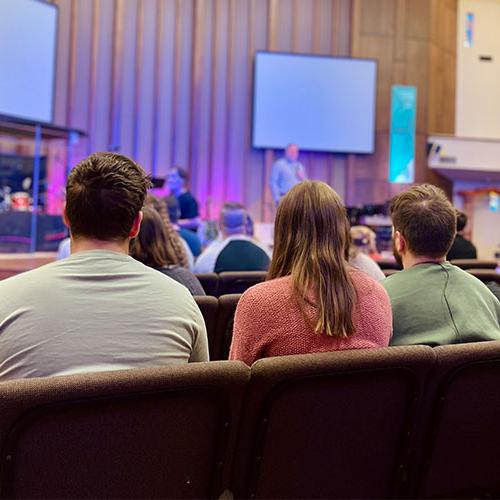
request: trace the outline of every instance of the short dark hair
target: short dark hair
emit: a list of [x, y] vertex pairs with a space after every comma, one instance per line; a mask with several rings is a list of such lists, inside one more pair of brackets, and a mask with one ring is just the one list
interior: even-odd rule
[[180, 167], [175, 166], [170, 169], [177, 171], [182, 180], [186, 183], [189, 181], [189, 173], [184, 169]]
[[66, 188], [66, 214], [73, 237], [87, 237], [103, 240], [120, 240], [128, 237], [135, 218], [142, 208], [147, 190], [151, 185], [150, 179], [140, 166], [126, 156], [114, 153], [94, 153], [76, 165], [69, 175]]
[[457, 231], [463, 231], [463, 230], [467, 224], [468, 218], [466, 214], [463, 212], [458, 210], [456, 211], [457, 221]]
[[426, 256], [437, 258], [446, 255], [454, 239], [456, 232], [456, 214], [455, 210], [443, 191], [438, 187], [428, 184], [422, 184], [411, 188], [393, 197], [390, 204], [391, 217], [394, 229], [400, 232], [406, 240], [410, 251], [419, 256]]

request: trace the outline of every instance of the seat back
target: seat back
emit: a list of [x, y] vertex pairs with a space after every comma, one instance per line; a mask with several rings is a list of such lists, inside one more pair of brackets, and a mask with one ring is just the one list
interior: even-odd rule
[[196, 276], [200, 282], [204, 290], [207, 295], [217, 297], [218, 295], [218, 285], [219, 279], [217, 273], [199, 273], [201, 274], [196, 274]]
[[413, 496], [421, 498], [427, 497], [440, 498], [500, 498], [500, 434], [498, 430], [500, 419], [500, 340], [475, 343], [443, 346], [435, 348], [437, 362], [431, 378], [435, 383], [435, 390], [428, 389], [431, 400], [431, 416], [425, 432], [423, 459], [423, 464]]
[[219, 303], [218, 299], [212, 296], [193, 296], [203, 316], [207, 331], [210, 360], [214, 360], [214, 343], [216, 340], [216, 331], [219, 307]]
[[1, 384], [0, 441], [2, 466], [0, 470], [0, 493], [3, 498], [198, 498], [218, 496], [226, 486], [234, 439], [234, 428], [239, 416], [241, 398], [249, 377], [249, 368], [238, 362], [222, 363], [199, 363], [158, 368], [12, 381]]
[[455, 259], [450, 261], [452, 264], [465, 270], [470, 269], [496, 269], [498, 263], [494, 260], [469, 259], [468, 259]]
[[466, 271], [471, 274], [485, 283], [491, 282], [500, 283], [500, 273], [497, 273], [495, 269], [475, 269], [471, 268]]
[[223, 272], [219, 274], [219, 288], [218, 292], [220, 296], [230, 294], [243, 294], [248, 288], [266, 280], [267, 272], [263, 271], [242, 271], [240, 272]]
[[216, 332], [214, 340], [214, 360], [227, 360], [229, 356], [229, 352], [231, 344], [234, 322], [234, 317], [238, 301], [240, 300], [241, 294], [231, 294], [219, 297], [219, 311], [217, 321]]
[[433, 350], [426, 346], [412, 346], [356, 351], [344, 351], [320, 354], [289, 356], [259, 360], [252, 367], [251, 379], [242, 413], [242, 421], [233, 473], [233, 490], [238, 497], [263, 498], [383, 498], [400, 495], [404, 491], [409, 446], [415, 427], [415, 419], [422, 395], [425, 378], [435, 359]]
[[383, 273], [385, 277], [392, 276], [390, 275], [396, 274], [400, 272], [400, 270], [394, 269], [383, 269]]
[[383, 271], [387, 269], [391, 269], [400, 270], [402, 269], [402, 266], [394, 260], [390, 259], [392, 260], [383, 260], [377, 261], [377, 262], [379, 266]]

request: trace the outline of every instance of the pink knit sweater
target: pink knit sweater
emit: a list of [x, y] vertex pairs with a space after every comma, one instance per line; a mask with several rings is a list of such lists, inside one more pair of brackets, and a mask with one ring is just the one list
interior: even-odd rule
[[[292, 294], [291, 277], [285, 277], [265, 282], [252, 287], [243, 294], [237, 306], [232, 343], [230, 353], [230, 359], [242, 361], [249, 365], [260, 358], [284, 355], [299, 354], [349, 349], [384, 347], [388, 345], [392, 332], [392, 316], [390, 300], [384, 288], [375, 280], [361, 271], [350, 269], [350, 274], [357, 292], [358, 301], [353, 312], [355, 332], [352, 336], [342, 339], [315, 333], [305, 321]], [[310, 308], [311, 317], [314, 318], [314, 307]]]

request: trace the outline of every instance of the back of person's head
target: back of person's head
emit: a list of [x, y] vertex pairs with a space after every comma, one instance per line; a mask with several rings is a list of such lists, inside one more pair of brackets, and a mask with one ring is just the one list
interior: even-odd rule
[[242, 204], [234, 202], [229, 202], [224, 204], [220, 214], [220, 223], [223, 233], [227, 236], [238, 234], [247, 234], [248, 213], [247, 212]]
[[189, 180], [189, 176], [188, 172], [184, 169], [177, 166], [175, 166], [169, 169], [167, 180], [167, 185], [171, 188], [179, 187], [182, 186], [186, 186]]
[[[304, 181], [291, 189], [281, 200], [277, 210], [274, 235], [274, 249], [268, 277], [272, 279], [291, 275], [294, 292], [304, 316], [315, 332], [338, 337], [345, 337], [354, 333], [352, 314], [356, 299], [356, 291], [348, 273], [347, 262], [350, 240], [349, 225], [345, 209], [337, 193], [325, 183], [316, 181]], [[305, 313], [306, 305], [312, 298], [316, 302], [317, 316], [312, 323]]]
[[151, 207], [144, 207], [143, 212], [143, 218], [138, 236], [131, 241], [130, 246], [130, 255], [146, 265], [155, 268], [160, 268], [166, 266], [179, 264], [176, 254], [167, 234], [164, 223], [159, 213]]
[[66, 217], [73, 238], [88, 238], [106, 241], [115, 241], [124, 240], [128, 238], [135, 220], [142, 208], [147, 190], [150, 186], [150, 180], [141, 167], [126, 156], [114, 153], [94, 153], [76, 165], [68, 177], [66, 189]]
[[399, 231], [405, 240], [409, 251], [416, 256], [425, 256], [433, 258], [440, 258], [446, 255], [454, 239], [456, 232], [456, 214], [455, 210], [443, 191], [438, 187], [428, 184], [422, 184], [411, 188], [393, 197], [390, 204], [390, 209], [394, 231]]
[[[150, 193], [146, 196], [145, 203], [145, 207], [153, 209], [159, 214], [163, 223], [167, 239], [175, 254], [175, 261], [171, 264], [178, 264], [183, 267], [189, 267], [188, 258], [185, 250], [182, 244], [180, 237], [172, 225], [168, 210], [167, 209], [167, 200], [162, 199]], [[167, 197], [172, 198], [178, 203], [175, 197]]]
[[467, 224], [468, 218], [466, 214], [463, 212], [458, 210], [456, 211], [457, 223], [457, 232], [459, 232], [463, 231]]
[[360, 225], [356, 225], [351, 227], [350, 232], [352, 243], [351, 254], [356, 255], [360, 251], [366, 254], [368, 254], [376, 252], [376, 236], [375, 232], [368, 227]]
[[180, 178], [183, 180], [184, 184], [187, 184], [189, 180], [189, 176], [188, 172], [184, 169], [179, 167], [174, 167], [174, 170], [176, 170]]

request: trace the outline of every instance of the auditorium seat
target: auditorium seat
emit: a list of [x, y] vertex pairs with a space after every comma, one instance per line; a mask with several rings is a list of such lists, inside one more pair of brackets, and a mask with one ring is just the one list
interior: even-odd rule
[[203, 316], [207, 331], [210, 359], [211, 360], [217, 359], [214, 356], [214, 343], [216, 340], [216, 332], [219, 303], [218, 299], [212, 296], [193, 296]]
[[229, 356], [230, 345], [231, 345], [234, 322], [234, 317], [238, 301], [240, 300], [241, 294], [230, 294], [219, 297], [219, 308], [214, 346], [214, 360], [227, 360]]
[[217, 496], [227, 487], [235, 429], [250, 370], [241, 362], [199, 363], [158, 368], [10, 381], [0, 384], [0, 433], [1, 459], [0, 486], [2, 498], [205, 498]]
[[418, 483], [418, 487], [412, 496], [422, 498], [500, 498], [500, 434], [498, 430], [500, 419], [500, 341], [485, 342], [444, 346], [437, 347], [434, 351], [437, 357], [437, 363], [430, 379], [435, 381], [436, 387], [434, 391], [429, 387], [429, 394], [432, 399], [432, 414], [425, 436], [423, 460], [424, 465]]
[[450, 261], [451, 263], [465, 270], [470, 269], [496, 269], [498, 263], [494, 260], [469, 259], [468, 259], [455, 259]]
[[387, 277], [397, 273], [401, 271], [398, 270], [396, 269], [383, 269], [382, 271], [385, 277]]
[[251, 368], [251, 378], [242, 413], [242, 420], [233, 474], [233, 490], [237, 498], [384, 498], [401, 496], [408, 466], [408, 451], [414, 430], [416, 413], [422, 396], [424, 379], [436, 359], [431, 347], [423, 346], [410, 346], [270, 358], [257, 361]]
[[266, 280], [267, 271], [240, 271], [238, 272], [223, 272], [219, 274], [219, 286], [218, 293], [219, 295], [234, 294], [240, 294], [244, 292], [250, 287]]
[[402, 268], [400, 264], [399, 264], [394, 260], [378, 260], [377, 262], [379, 266], [382, 270], [390, 269], [401, 270]]
[[207, 295], [217, 297], [218, 295], [218, 285], [219, 279], [217, 273], [199, 273], [201, 274], [196, 274], [196, 276], [200, 282], [204, 290]]
[[485, 283], [494, 282], [500, 284], [500, 273], [498, 273], [493, 269], [467, 269], [467, 273], [468, 272], [479, 279]]

